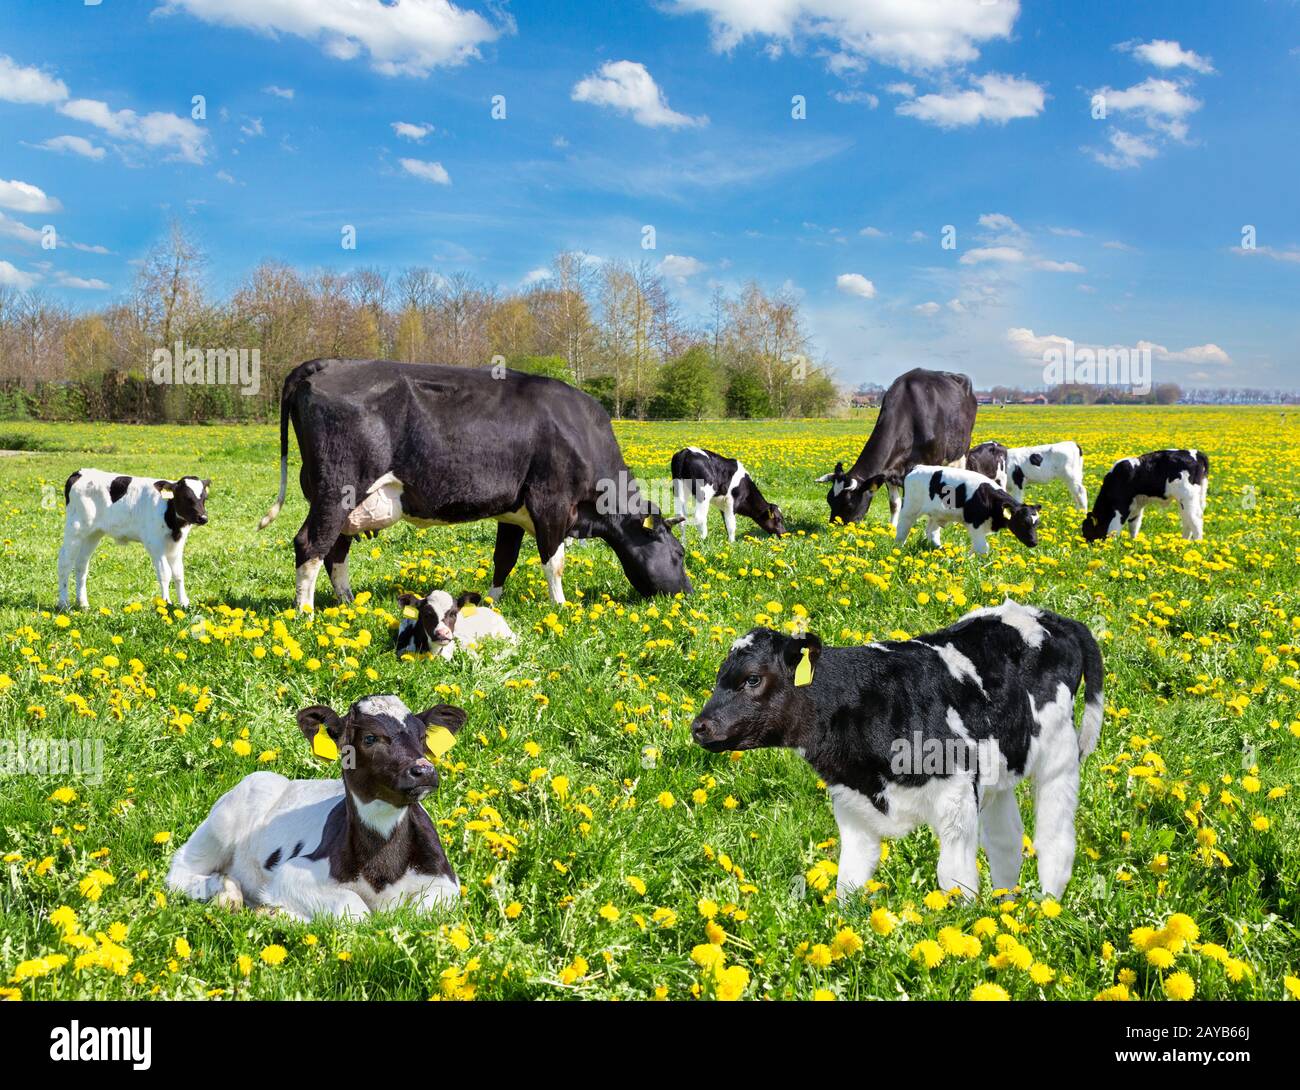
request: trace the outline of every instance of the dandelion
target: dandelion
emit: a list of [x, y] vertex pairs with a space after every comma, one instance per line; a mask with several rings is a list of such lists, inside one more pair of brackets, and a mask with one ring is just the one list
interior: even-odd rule
[[1194, 981], [1188, 973], [1179, 971], [1165, 978], [1163, 986], [1164, 993], [1170, 1000], [1185, 1001], [1192, 999], [1196, 990]]
[[887, 936], [897, 927], [898, 919], [892, 912], [884, 908], [876, 908], [871, 913], [868, 921], [872, 931], [881, 936]]
[[285, 947], [279, 944], [272, 944], [264, 947], [260, 953], [260, 958], [266, 965], [277, 966], [284, 962], [288, 953]]
[[990, 982], [986, 982], [976, 986], [972, 991], [970, 998], [974, 1001], [1009, 1001], [1010, 997], [1006, 990], [998, 984]]

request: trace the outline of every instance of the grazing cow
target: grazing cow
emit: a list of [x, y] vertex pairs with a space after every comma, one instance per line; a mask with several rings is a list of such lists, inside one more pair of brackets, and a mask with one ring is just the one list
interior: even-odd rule
[[294, 540], [297, 573], [296, 606], [310, 606], [322, 562], [341, 601], [352, 599], [346, 560], [353, 537], [404, 520], [420, 526], [494, 519], [498, 524], [491, 597], [499, 599], [526, 532], [535, 538], [553, 601], [564, 603], [561, 580], [566, 536], [602, 538], [612, 547], [633, 587], [643, 595], [691, 593], [682, 546], [657, 508], [640, 494], [625, 464], [606, 413], [596, 400], [558, 380], [520, 372], [379, 361], [320, 359], [299, 365], [285, 379], [281, 403], [281, 472], [278, 498], [258, 525], [262, 529], [279, 514], [287, 490], [289, 421], [293, 422], [303, 460], [299, 479], [311, 510]]
[[397, 600], [403, 611], [396, 638], [397, 655], [432, 653], [451, 660], [459, 646], [471, 651], [484, 639], [498, 639], [511, 643], [516, 642], [516, 636], [503, 617], [492, 609], [481, 606], [482, 596], [476, 592], [463, 592], [454, 599], [447, 591], [435, 590], [422, 598], [410, 593], [402, 593]]
[[133, 541], [143, 544], [149, 553], [157, 576], [160, 598], [169, 603], [171, 583], [175, 579], [179, 606], [190, 605], [185, 583], [184, 547], [192, 526], [207, 524], [206, 501], [211, 481], [187, 475], [176, 480], [115, 474], [86, 467], [72, 474], [65, 483], [66, 514], [63, 541], [58, 557], [59, 609], [69, 609], [68, 584], [75, 575], [78, 606], [87, 608], [87, 578], [91, 556], [102, 538], [108, 537], [121, 544]]
[[914, 524], [922, 517], [927, 519], [926, 533], [930, 544], [938, 548], [942, 526], [953, 522], [964, 525], [970, 537], [972, 552], [984, 556], [989, 552], [988, 534], [1008, 528], [1015, 537], [1028, 547], [1036, 547], [1040, 507], [1019, 503], [987, 477], [969, 470], [934, 466], [917, 466], [906, 476], [901, 514], [897, 523], [896, 542], [903, 545]]
[[1168, 504], [1175, 501], [1180, 505], [1183, 536], [1190, 540], [1202, 540], [1204, 514], [1208, 492], [1209, 460], [1204, 453], [1194, 449], [1167, 449], [1118, 460], [1104, 478], [1092, 509], [1083, 522], [1081, 530], [1083, 537], [1090, 542], [1101, 540], [1127, 526], [1130, 537], [1136, 538], [1140, 531], [1145, 507], [1150, 504]]
[[846, 523], [865, 518], [875, 493], [883, 484], [889, 488], [891, 523], [897, 525], [900, 494], [904, 478], [917, 464], [962, 465], [968, 448], [978, 405], [968, 376], [916, 368], [898, 377], [885, 393], [874, 429], [853, 466], [845, 474], [842, 461], [833, 471], [815, 479], [819, 482], [832, 482], [827, 497], [832, 521], [837, 518]]
[[297, 724], [316, 754], [329, 760], [342, 756], [342, 779], [291, 780], [270, 771], [252, 772], [222, 797], [172, 860], [167, 886], [197, 900], [212, 900], [235, 909], [245, 904], [272, 906], [301, 921], [317, 916], [356, 917], [406, 904], [424, 912], [457, 900], [460, 887], [431, 819], [419, 802], [439, 784], [433, 758], [446, 750], [467, 717], [462, 709], [442, 704], [414, 714], [394, 695], [372, 695], [355, 702], [342, 717], [323, 704], [298, 711]]
[[1001, 489], [1008, 489], [1008, 448], [997, 441], [988, 441], [971, 448], [967, 454], [964, 468], [980, 474], [990, 479]]
[[1087, 494], [1084, 482], [1084, 463], [1081, 448], [1077, 442], [1066, 441], [1038, 446], [1010, 448], [1007, 452], [1007, 479], [1004, 486], [1016, 500], [1022, 500], [1026, 484], [1041, 484], [1059, 480], [1065, 482], [1076, 508], [1087, 510]]
[[[978, 893], [977, 846], [985, 847], [994, 889], [1011, 890], [1019, 881], [1023, 831], [1015, 790], [1020, 779], [1033, 779], [1039, 884], [1046, 895], [1059, 896], [1069, 882], [1075, 851], [1074, 820], [1081, 762], [1096, 745], [1103, 719], [1103, 662], [1096, 642], [1084, 624], [1008, 600], [1003, 606], [975, 610], [948, 628], [912, 640], [825, 649], [816, 635], [789, 636], [760, 627], [737, 640], [720, 668], [714, 692], [691, 727], [695, 741], [711, 752], [781, 746], [796, 749], [828, 785], [841, 840], [837, 890], [843, 898], [868, 882], [878, 864], [882, 839], [902, 836], [927, 823], [939, 837], [938, 884], [945, 891], [957, 888], [968, 898]], [[1081, 680], [1087, 684], [1081, 731], [1074, 732], [1074, 703]]]
[[677, 515], [686, 514], [688, 497], [695, 503], [694, 520], [701, 539], [707, 539], [707, 522], [710, 504], [720, 507], [729, 541], [735, 542], [736, 514], [748, 517], [767, 533], [779, 536], [787, 533], [779, 507], [767, 501], [741, 462], [698, 447], [686, 447], [672, 456], [671, 469]]

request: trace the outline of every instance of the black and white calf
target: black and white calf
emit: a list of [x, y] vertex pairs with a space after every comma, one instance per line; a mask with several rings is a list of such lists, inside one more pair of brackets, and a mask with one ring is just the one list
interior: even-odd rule
[[421, 799], [438, 786], [438, 773], [427, 752], [430, 731], [457, 732], [466, 719], [463, 709], [442, 704], [414, 714], [394, 695], [372, 695], [357, 701], [342, 717], [324, 705], [307, 707], [297, 714], [298, 727], [318, 755], [331, 748], [341, 757], [342, 779], [291, 780], [270, 771], [253, 772], [223, 796], [174, 857], [167, 878], [168, 887], [194, 898], [236, 908], [245, 904], [272, 906], [299, 920], [316, 916], [357, 917], [406, 904], [424, 912], [457, 900], [460, 886]]
[[68, 581], [75, 576], [78, 605], [87, 608], [87, 578], [91, 555], [105, 536], [120, 544], [135, 541], [144, 545], [152, 559], [162, 600], [170, 602], [170, 586], [175, 579], [178, 603], [183, 607], [189, 604], [185, 583], [184, 548], [191, 527], [207, 523], [206, 501], [211, 481], [188, 475], [176, 480], [115, 474], [86, 467], [72, 474], [65, 483], [66, 514], [63, 541], [58, 558], [59, 608], [65, 610], [69, 607]]
[[1180, 506], [1183, 537], [1199, 541], [1203, 536], [1203, 523], [1208, 489], [1209, 459], [1204, 453], [1194, 449], [1168, 449], [1119, 460], [1105, 476], [1091, 511], [1082, 523], [1081, 533], [1088, 542], [1100, 540], [1126, 527], [1131, 537], [1136, 538], [1140, 531], [1145, 507], [1151, 504], [1168, 504], [1176, 501]]
[[939, 546], [942, 525], [958, 523], [966, 527], [974, 554], [983, 555], [989, 552], [988, 535], [1005, 528], [1028, 547], [1036, 547], [1040, 507], [1019, 503], [987, 477], [969, 470], [934, 466], [918, 466], [905, 477], [902, 506], [896, 532], [896, 543], [903, 544], [913, 526], [921, 517], [927, 520], [926, 532], [930, 545]]
[[447, 659], [452, 658], [458, 648], [473, 650], [484, 640], [497, 639], [510, 643], [516, 642], [516, 636], [500, 613], [482, 606], [482, 596], [476, 592], [463, 592], [454, 598], [446, 591], [435, 589], [422, 598], [410, 593], [401, 594], [397, 600], [403, 611], [396, 638], [397, 655], [432, 653]]
[[1007, 478], [1008, 448], [997, 441], [987, 441], [970, 449], [967, 454], [964, 468], [980, 474], [990, 479], [1000, 488], [1007, 489]]
[[768, 502], [741, 462], [698, 447], [687, 447], [673, 454], [671, 465], [676, 512], [680, 515], [686, 514], [688, 499], [694, 503], [694, 520], [701, 539], [707, 538], [707, 523], [710, 505], [717, 506], [721, 511], [729, 542], [735, 542], [736, 514], [749, 518], [767, 533], [782, 536], [786, 531], [780, 508]]
[[[720, 669], [714, 692], [691, 727], [694, 739], [711, 752], [781, 746], [798, 750], [828, 785], [841, 840], [837, 890], [843, 898], [869, 881], [878, 863], [882, 838], [900, 837], [926, 823], [939, 838], [938, 884], [971, 897], [978, 892], [977, 848], [984, 846], [994, 889], [1012, 890], [1019, 882], [1023, 829], [1015, 788], [1023, 778], [1034, 781], [1035, 831], [1039, 884], [1046, 895], [1059, 896], [1070, 879], [1075, 851], [1075, 819], [1081, 762], [1096, 745], [1103, 721], [1103, 662], [1090, 630], [1074, 620], [1008, 601], [1003, 606], [976, 610], [947, 628], [909, 641], [825, 649], [813, 633], [794, 637], [759, 627], [736, 641]], [[1074, 730], [1074, 704], [1081, 682], [1087, 686], [1081, 730]]]
[[1076, 507], [1087, 510], [1087, 495], [1083, 480], [1084, 466], [1081, 448], [1078, 443], [1070, 441], [1026, 447], [1009, 448], [995, 441], [989, 441], [972, 448], [967, 454], [966, 467], [988, 477], [1005, 490], [1017, 501], [1022, 501], [1026, 484], [1043, 484], [1057, 479], [1065, 483]]

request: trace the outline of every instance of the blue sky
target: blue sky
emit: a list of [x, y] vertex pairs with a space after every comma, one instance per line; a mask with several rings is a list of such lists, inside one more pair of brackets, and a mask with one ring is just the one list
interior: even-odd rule
[[[226, 292], [258, 259], [280, 258], [303, 268], [423, 264], [516, 288], [565, 248], [604, 258], [649, 259], [664, 270], [687, 315], [702, 315], [714, 284], [733, 291], [749, 279], [799, 292], [816, 349], [846, 383], [882, 381], [917, 363], [966, 370], [979, 382], [1040, 383], [1043, 351], [1066, 337], [1081, 345], [1152, 346], [1155, 382], [1300, 387], [1300, 133], [1300, 5], [1293, 0], [1095, 5], [1037, 0], [628, 0], [615, 4], [517, 0], [509, 5], [412, 0], [0, 0], [0, 283], [46, 290], [78, 308], [100, 306], [130, 286], [135, 261], [175, 215], [189, 223], [207, 251], [212, 289]], [[43, 250], [39, 233], [49, 223], [63, 244]], [[358, 232], [354, 252], [339, 245], [346, 224]], [[655, 250], [642, 249], [642, 226], [655, 227]], [[192, 118], [193, 96], [205, 96], [206, 118]], [[505, 96], [505, 118], [492, 118], [493, 96]], [[792, 117], [794, 96], [804, 96], [806, 117]]]

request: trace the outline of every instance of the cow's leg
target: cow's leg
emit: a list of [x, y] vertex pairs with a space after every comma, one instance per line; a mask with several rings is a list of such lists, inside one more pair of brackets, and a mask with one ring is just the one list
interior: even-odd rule
[[369, 914], [370, 909], [360, 895], [336, 883], [327, 877], [322, 880], [313, 870], [310, 863], [299, 865], [299, 860], [292, 860], [280, 866], [268, 884], [263, 895], [264, 902], [282, 909], [288, 915], [303, 921], [322, 916], [331, 916], [339, 918], [360, 918]]
[[172, 579], [172, 570], [165, 548], [152, 556], [152, 560], [159, 586], [159, 595], [165, 603], [170, 603], [170, 590]]
[[347, 514], [341, 496], [329, 491], [318, 491], [313, 498], [307, 518], [294, 539], [296, 574], [295, 609], [313, 608], [316, 582], [325, 557], [333, 548], [341, 533]]
[[999, 790], [988, 789], [983, 796], [980, 817], [980, 839], [988, 860], [992, 885], [995, 890], [1011, 890], [1019, 883], [1023, 837], [1023, 825], [1014, 786]]
[[1127, 525], [1129, 536], [1134, 539], [1139, 535], [1143, 519], [1144, 511], [1144, 505], [1135, 499], [1134, 504], [1134, 508], [1130, 515]]
[[888, 499], [890, 511], [890, 523], [897, 530], [900, 514], [902, 495], [902, 489], [896, 484], [890, 483], [887, 485], [888, 493]]
[[342, 602], [352, 602], [354, 597], [350, 585], [348, 562], [348, 555], [353, 540], [351, 536], [341, 534], [324, 558], [324, 564], [337, 598]]
[[722, 515], [729, 542], [735, 543], [736, 530], [735, 499], [729, 493], [722, 504]]
[[833, 793], [832, 802], [840, 839], [840, 854], [838, 862], [837, 895], [842, 901], [850, 898], [871, 880], [880, 858], [881, 838], [878, 830], [862, 811], [865, 802], [860, 799], [848, 799]]
[[917, 518], [919, 513], [909, 506], [904, 509], [900, 514], [899, 522], [897, 523], [895, 536], [896, 544], [901, 545], [905, 542]]
[[1087, 494], [1081, 474], [1070, 476], [1067, 480], [1067, 486], [1073, 502], [1077, 508], [1087, 511]]
[[927, 521], [926, 534], [929, 545], [936, 548], [941, 547], [941, 534], [942, 524], [936, 517], [929, 517]]
[[988, 531], [982, 528], [967, 526], [972, 550], [974, 554], [983, 556], [988, 554], [990, 548], [988, 540]]
[[672, 483], [674, 495], [674, 514], [684, 516], [688, 514], [688, 482], [683, 479], [673, 479]]
[[974, 784], [968, 776], [949, 777], [936, 801], [932, 824], [939, 838], [940, 848], [937, 870], [938, 886], [941, 891], [949, 892], [956, 888], [964, 898], [972, 898], [978, 893], [979, 885], [977, 858], [979, 817]]
[[164, 553], [176, 585], [177, 603], [183, 608], [188, 608], [189, 602], [185, 582], [184, 557], [184, 542], [169, 541], [164, 548]]
[[1074, 822], [1078, 796], [1078, 766], [1076, 753], [1075, 760], [1057, 776], [1035, 780], [1035, 813], [1034, 844], [1038, 860], [1039, 882], [1045, 895], [1057, 897], [1064, 891], [1072, 872], [1076, 846]]
[[58, 556], [58, 606], [60, 610], [67, 611], [69, 607], [69, 595], [68, 590], [79, 545], [81, 540], [79, 536], [75, 537], [65, 530], [64, 538]]
[[698, 532], [702, 540], [707, 539], [708, 525], [708, 519], [713, 493], [712, 489], [705, 485], [700, 485], [696, 493], [696, 506], [694, 518]]
[[547, 581], [549, 592], [553, 602], [558, 605], [565, 604], [565, 599], [562, 586], [562, 576], [565, 558], [565, 547], [562, 539], [549, 557], [543, 560], [543, 570]]
[[513, 570], [517, 562], [525, 532], [523, 527], [509, 523], [499, 522], [493, 557], [493, 576], [492, 585], [489, 595], [494, 602], [498, 601], [503, 593], [505, 581]]
[[99, 543], [100, 535], [92, 535], [83, 541], [74, 561], [74, 572], [76, 583], [76, 592], [79, 607], [83, 609], [88, 608], [87, 580], [91, 557]]

